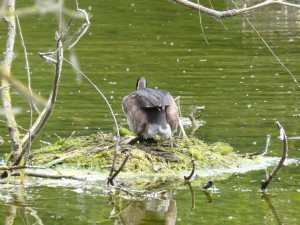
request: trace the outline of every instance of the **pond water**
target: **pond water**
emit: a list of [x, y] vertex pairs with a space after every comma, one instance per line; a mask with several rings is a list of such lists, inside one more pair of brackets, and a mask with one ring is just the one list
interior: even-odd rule
[[[278, 131], [274, 124], [277, 120], [283, 125], [289, 138], [290, 158], [300, 158], [299, 137], [300, 114], [299, 103], [299, 85], [276, 60], [248, 24], [240, 17], [224, 19], [221, 23], [206, 15], [202, 15], [202, 24], [208, 45], [200, 28], [198, 13], [167, 0], [161, 1], [157, 4], [139, 0], [121, 1], [81, 1], [79, 5], [91, 14], [91, 25], [87, 33], [72, 50], [64, 52], [67, 59], [76, 56], [81, 70], [96, 84], [107, 97], [120, 125], [127, 127], [121, 108], [122, 98], [134, 90], [136, 79], [140, 76], [146, 76], [150, 87], [167, 90], [175, 97], [180, 96], [182, 116], [187, 117], [196, 106], [205, 106], [204, 125], [195, 135], [207, 142], [225, 141], [233, 146], [236, 152], [245, 153], [264, 150], [266, 135], [271, 134], [270, 156], [279, 156], [281, 152], [281, 143], [277, 139]], [[207, 195], [198, 187], [193, 187], [194, 201], [194, 209], [192, 209], [192, 193], [186, 185], [175, 191], [167, 187], [169, 198], [162, 200], [150, 198], [131, 201], [125, 198], [107, 195], [103, 188], [92, 187], [29, 187], [11, 194], [7, 192], [1, 193], [0, 219], [8, 224], [176, 224], [228, 224], [299, 224], [300, 179], [298, 166], [294, 165], [283, 169], [268, 189], [268, 194], [262, 194], [259, 190], [261, 180], [264, 176], [265, 171], [257, 171], [244, 174], [234, 174], [231, 178], [215, 182], [216, 187]], [[48, 143], [53, 143], [58, 137], [68, 137], [75, 131], [75, 135], [89, 135], [101, 130], [113, 132], [113, 121], [105, 104], [101, 97], [82, 76], [73, 71], [65, 61], [57, 101], [52, 117], [33, 147], [38, 148]], [[272, 6], [251, 13], [247, 16], [284, 64], [299, 79], [300, 34], [299, 10], [280, 6]], [[29, 57], [33, 90], [45, 98], [49, 95], [53, 77], [53, 69], [50, 64], [43, 61], [36, 53], [55, 49], [54, 33], [57, 28], [55, 13], [19, 15], [19, 17]], [[23, 53], [18, 35], [16, 42], [13, 69], [14, 77], [23, 82], [27, 81]], [[25, 128], [29, 125], [29, 110], [25, 100], [17, 91], [13, 91], [14, 104], [20, 113], [16, 115], [19, 125]], [[4, 124], [0, 123], [0, 135], [4, 142], [0, 147], [0, 155], [11, 151]], [[229, 1], [212, 2], [215, 9], [228, 9], [233, 7]], [[6, 26], [0, 26], [0, 48], [4, 50], [6, 37]], [[33, 6], [32, 1], [17, 1], [17, 9]], [[81, 25], [82, 20], [75, 20], [70, 32], [75, 32]], [[72, 2], [67, 2], [66, 9], [73, 9]], [[14, 213], [17, 212], [13, 223], [8, 223]], [[68, 21], [67, 10], [63, 18]], [[256, 1], [247, 1], [250, 6]], [[40, 4], [46, 1], [35, 1]]]

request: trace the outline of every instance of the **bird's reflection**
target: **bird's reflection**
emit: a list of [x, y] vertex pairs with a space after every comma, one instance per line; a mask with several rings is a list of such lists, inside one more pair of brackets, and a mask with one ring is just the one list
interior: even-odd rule
[[114, 195], [109, 201], [113, 206], [111, 213], [111, 218], [118, 222], [122, 224], [128, 224], [132, 225], [145, 223], [150, 221], [154, 224], [159, 224], [172, 225], [176, 224], [177, 210], [176, 201], [172, 199], [161, 199], [151, 198], [140, 200], [134, 200], [124, 205], [124, 199], [117, 199]]

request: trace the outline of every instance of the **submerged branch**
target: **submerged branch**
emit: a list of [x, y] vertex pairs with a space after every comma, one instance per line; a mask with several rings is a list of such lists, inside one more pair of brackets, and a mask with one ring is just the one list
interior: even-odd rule
[[276, 175], [280, 169], [282, 167], [285, 160], [288, 154], [288, 143], [286, 134], [283, 128], [278, 121], [276, 124], [279, 130], [280, 134], [279, 138], [283, 143], [283, 151], [282, 156], [280, 160], [277, 165], [269, 175], [266, 175], [266, 179], [264, 180], [262, 180], [261, 187], [262, 190], [265, 190], [269, 184], [270, 184], [272, 180]]

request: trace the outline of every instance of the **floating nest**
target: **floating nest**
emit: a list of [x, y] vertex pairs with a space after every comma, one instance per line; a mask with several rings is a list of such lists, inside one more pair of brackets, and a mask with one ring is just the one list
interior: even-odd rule
[[[203, 185], [209, 179], [217, 180], [230, 177], [232, 173], [261, 169], [278, 162], [278, 158], [261, 156], [260, 154], [245, 155], [241, 156], [235, 154], [234, 150], [229, 144], [222, 142], [218, 142], [211, 144], [206, 143], [196, 138], [185, 138], [173, 137], [169, 140], [154, 140], [138, 141], [130, 144], [135, 137], [130, 135], [126, 130], [121, 129], [121, 140], [119, 145], [117, 159], [114, 169], [118, 170], [129, 153], [129, 157], [121, 171], [117, 176], [117, 182], [123, 184], [127, 187], [138, 190], [144, 190], [167, 186], [171, 188], [182, 185], [185, 177], [192, 177], [192, 180], [195, 185]], [[66, 178], [64, 181], [52, 183], [40, 181], [40, 179], [32, 180], [31, 184], [42, 185], [74, 185], [74, 183], [66, 180], [77, 180], [87, 182], [96, 182], [97, 185], [106, 186], [113, 162], [116, 146], [116, 138], [114, 134], [99, 132], [91, 136], [77, 137], [71, 137], [59, 140], [52, 145], [32, 150], [28, 160], [26, 172], [27, 176], [48, 178], [53, 179], [59, 179]]]
[[[132, 140], [131, 136], [126, 135], [121, 137], [118, 157], [117, 158], [116, 167], [122, 164], [125, 158], [124, 152], [128, 152], [130, 156], [122, 171], [123, 172], [164, 173], [168, 174], [173, 173], [177, 174], [183, 171], [191, 170], [191, 160], [194, 159], [197, 171], [205, 171], [213, 169], [226, 168], [236, 168], [241, 166], [247, 159], [237, 156], [230, 145], [223, 142], [219, 142], [212, 144], [208, 144], [196, 138], [187, 138], [185, 139], [174, 137], [169, 140], [160, 140], [137, 142], [134, 144], [128, 144], [128, 139]], [[77, 169], [87, 169], [105, 173], [110, 171], [113, 160], [116, 142], [114, 134], [100, 133], [86, 137], [72, 137], [59, 140], [55, 144], [35, 150], [32, 150], [29, 159], [29, 164], [35, 166], [41, 166], [49, 168], [55, 167]]]

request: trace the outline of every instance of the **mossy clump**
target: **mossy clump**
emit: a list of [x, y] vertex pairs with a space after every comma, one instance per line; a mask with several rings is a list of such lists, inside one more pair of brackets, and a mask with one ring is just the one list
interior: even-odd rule
[[220, 153], [220, 154], [225, 156], [226, 155], [231, 154], [233, 152], [233, 148], [229, 144], [222, 142], [218, 142], [213, 144], [210, 146], [211, 151], [213, 152]]
[[[130, 156], [123, 170], [125, 172], [167, 173], [178, 172], [191, 169], [191, 159], [196, 159], [196, 168], [215, 168], [232, 166], [233, 162], [238, 160], [238, 157], [234, 154], [233, 149], [229, 144], [222, 142], [218, 142], [210, 145], [196, 138], [185, 138], [185, 139], [174, 137], [170, 140], [161, 140], [138, 142], [133, 145], [123, 143], [129, 136], [122, 136], [118, 155], [116, 163], [116, 169], [120, 166], [125, 158], [124, 151], [128, 152]], [[59, 166], [65, 168], [90, 169], [102, 172], [108, 172], [111, 168], [114, 156], [115, 146], [115, 135], [102, 132], [86, 137], [74, 137], [58, 140], [54, 145], [35, 150], [32, 150], [29, 160], [31, 165], [43, 165], [47, 167], [55, 167]]]

